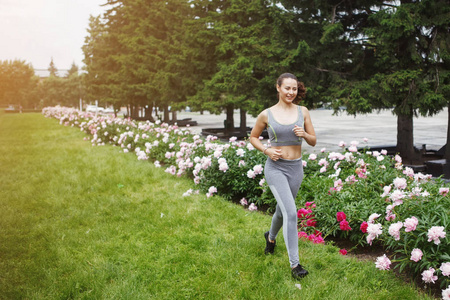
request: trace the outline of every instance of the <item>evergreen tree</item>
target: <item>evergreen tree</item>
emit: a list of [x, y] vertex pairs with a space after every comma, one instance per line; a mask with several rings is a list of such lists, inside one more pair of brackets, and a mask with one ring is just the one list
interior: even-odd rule
[[53, 57], [52, 56], [51, 61], [48, 68], [49, 74], [51, 76], [58, 77], [58, 71], [53, 61]]

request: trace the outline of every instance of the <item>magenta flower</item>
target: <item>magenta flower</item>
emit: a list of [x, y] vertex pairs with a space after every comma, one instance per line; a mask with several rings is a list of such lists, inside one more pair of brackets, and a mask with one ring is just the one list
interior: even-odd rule
[[319, 236], [315, 235], [313, 241], [313, 243], [318, 244], [324, 244], [325, 242], [322, 236], [318, 235]]
[[414, 248], [411, 253], [411, 257], [410, 260], [417, 262], [421, 260], [423, 255], [423, 253], [420, 249], [416, 248]]
[[305, 203], [305, 207], [307, 207], [311, 206], [313, 208], [317, 207], [316, 206], [316, 205], [313, 201], [311, 202], [307, 202]]
[[418, 220], [417, 218], [413, 216], [414, 217], [408, 218], [404, 221], [405, 232], [410, 232], [416, 230], [416, 228], [418, 224]]
[[400, 230], [403, 226], [403, 222], [399, 222], [391, 224], [388, 230], [389, 234], [397, 241], [400, 240]]
[[376, 263], [375, 261], [376, 268], [380, 269], [381, 270], [389, 270], [390, 268], [391, 262], [388, 257], [387, 257], [385, 253], [383, 256], [377, 258]]
[[315, 227], [317, 223], [318, 222], [314, 219], [308, 219], [306, 223], [306, 226], [311, 227]]
[[361, 224], [360, 229], [363, 233], [367, 233], [368, 223], [365, 221]]
[[340, 249], [339, 253], [342, 255], [347, 255], [348, 251], [345, 249]]
[[298, 232], [298, 238], [301, 239], [307, 239], [308, 237], [307, 233], [303, 231], [299, 231], [301, 232]]
[[349, 225], [348, 221], [346, 220], [344, 220], [340, 222], [340, 229], [343, 231], [350, 231], [352, 229]]
[[435, 282], [438, 278], [435, 274], [434, 276], [435, 269], [433, 268], [429, 268], [429, 269], [424, 271], [421, 273], [422, 277], [422, 280], [426, 283], [435, 283]]
[[450, 276], [450, 262], [445, 262], [447, 263], [442, 263], [440, 267], [441, 272], [442, 270], [442, 275], [446, 276]]
[[343, 212], [337, 212], [336, 217], [338, 222], [340, 222], [346, 219], [346, 214]]
[[440, 244], [440, 238], [445, 238], [446, 234], [446, 233], [443, 226], [434, 226], [428, 230], [428, 242], [429, 242], [433, 241], [436, 245]]
[[302, 208], [298, 210], [297, 214], [298, 218], [307, 218], [307, 216], [311, 213], [313, 212], [311, 211], [313, 210], [309, 209]]

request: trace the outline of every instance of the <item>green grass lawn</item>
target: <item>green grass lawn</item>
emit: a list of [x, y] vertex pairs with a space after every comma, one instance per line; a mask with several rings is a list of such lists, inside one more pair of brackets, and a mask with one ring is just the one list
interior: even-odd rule
[[301, 290], [294, 285], [298, 282], [291, 278], [287, 254], [281, 233], [274, 255], [264, 256], [264, 234], [270, 223], [270, 215], [248, 211], [219, 197], [208, 198], [204, 195], [182, 196], [193, 185], [189, 179], [171, 176], [147, 161], [137, 161], [135, 154], [124, 154], [119, 148], [110, 146], [92, 147], [79, 129], [62, 126], [55, 120], [36, 114], [0, 114], [0, 299], [365, 299], [432, 299], [409, 284], [396, 278], [392, 272], [378, 271], [372, 262], [362, 262], [338, 254], [338, 248], [300, 241], [300, 260], [311, 273], [300, 282]]

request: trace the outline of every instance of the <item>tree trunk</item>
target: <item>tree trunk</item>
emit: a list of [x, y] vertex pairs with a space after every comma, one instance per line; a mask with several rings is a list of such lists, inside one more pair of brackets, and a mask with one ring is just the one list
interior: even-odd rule
[[177, 122], [177, 113], [174, 109], [174, 111], [172, 111], [172, 122]]
[[450, 103], [449, 101], [448, 108], [448, 122], [447, 135], [447, 139], [445, 147], [445, 150], [444, 159], [450, 160]]
[[164, 113], [163, 117], [163, 121], [164, 123], [168, 123], [170, 121], [169, 116], [169, 110], [168, 105], [165, 104], [163, 108], [164, 112], [162, 113]]
[[153, 105], [149, 105], [144, 109], [145, 111], [145, 115], [146, 119], [151, 120], [149, 121], [153, 122], [155, 121], [152, 115]]
[[413, 129], [413, 120], [412, 115], [397, 115], [397, 144], [396, 149], [402, 158], [403, 162], [406, 163], [411, 164], [414, 159], [414, 152]]
[[234, 130], [234, 106], [233, 104], [229, 104], [226, 108], [226, 113], [225, 128], [225, 132], [229, 132]]
[[246, 110], [245, 110], [241, 108], [240, 111], [240, 132], [244, 134], [246, 133], [247, 126], [246, 123]]

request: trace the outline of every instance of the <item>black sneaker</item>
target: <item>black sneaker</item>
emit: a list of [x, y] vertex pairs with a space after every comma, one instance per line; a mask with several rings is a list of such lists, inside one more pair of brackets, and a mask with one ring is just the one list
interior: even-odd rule
[[298, 280], [308, 275], [308, 271], [306, 270], [299, 264], [294, 268], [292, 270], [292, 274], [293, 278], [297, 279]]
[[274, 249], [276, 245], [276, 241], [273, 242], [273, 243], [269, 241], [269, 232], [267, 232], [264, 234], [266, 242], [265, 254], [272, 254], [274, 253]]

